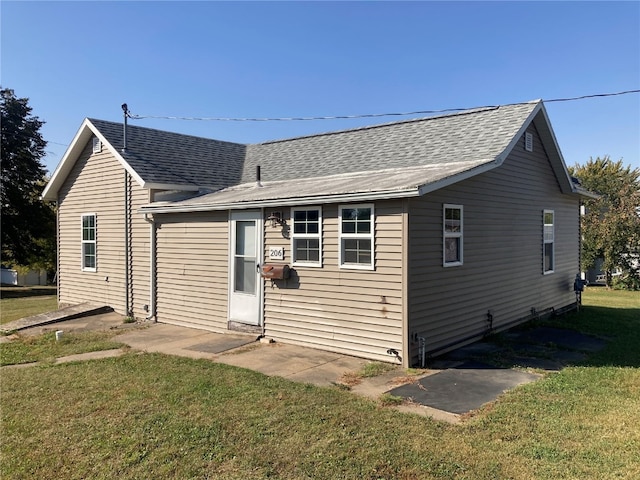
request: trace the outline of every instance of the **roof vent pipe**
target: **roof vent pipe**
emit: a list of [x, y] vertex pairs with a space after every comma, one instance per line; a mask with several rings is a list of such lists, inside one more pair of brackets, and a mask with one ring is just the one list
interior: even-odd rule
[[127, 120], [129, 116], [128, 106], [125, 102], [121, 107], [123, 111], [124, 120], [123, 139], [123, 145], [122, 152], [125, 153], [127, 149]]
[[258, 187], [262, 187], [261, 180], [261, 169], [260, 165], [257, 165], [256, 168], [256, 186]]

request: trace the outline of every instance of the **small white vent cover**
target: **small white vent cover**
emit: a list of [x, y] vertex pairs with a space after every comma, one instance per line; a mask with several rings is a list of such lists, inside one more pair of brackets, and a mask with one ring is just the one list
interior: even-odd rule
[[99, 138], [95, 137], [93, 139], [93, 153], [100, 153], [102, 149], [102, 144]]
[[525, 135], [525, 150], [529, 152], [533, 152], [533, 135], [530, 133], [526, 132]]

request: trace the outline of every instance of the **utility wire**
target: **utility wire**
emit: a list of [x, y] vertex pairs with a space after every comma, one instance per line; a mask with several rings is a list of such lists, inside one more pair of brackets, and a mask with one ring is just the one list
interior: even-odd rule
[[[503, 106], [507, 106], [522, 105], [531, 102], [517, 102], [500, 105], [488, 105], [479, 107], [467, 108], [452, 108], [436, 110], [422, 110], [407, 112], [399, 112], [347, 115], [327, 116], [299, 117], [257, 118], [206, 117], [157, 116], [151, 115], [137, 115], [127, 112], [127, 117], [135, 120], [146, 119], [182, 120], [197, 121], [220, 121], [243, 122], [293, 121], [331, 120], [344, 119], [375, 118], [380, 117], [397, 116], [420, 115], [457, 112], [473, 109], [494, 109]], [[604, 93], [565, 98], [558, 98], [542, 101], [546, 103], [575, 101], [594, 98], [616, 96], [636, 93], [640, 93], [640, 90], [629, 90], [611, 93]]]

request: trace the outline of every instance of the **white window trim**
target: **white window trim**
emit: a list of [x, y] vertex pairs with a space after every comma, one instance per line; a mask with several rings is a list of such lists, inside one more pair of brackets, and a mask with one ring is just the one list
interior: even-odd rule
[[[307, 207], [295, 207], [291, 209], [291, 250], [292, 264], [293, 266], [318, 267], [322, 267], [323, 253], [322, 230], [323, 219], [322, 214], [322, 208], [319, 206], [311, 206]], [[295, 234], [295, 222], [294, 220], [296, 211], [308, 211], [312, 210], [318, 210], [318, 234]], [[296, 252], [295, 245], [295, 239], [318, 239], [319, 243], [319, 258], [318, 262], [296, 261], [295, 256]]]
[[[374, 204], [357, 204], [355, 205], [340, 205], [339, 208], [338, 223], [339, 245], [338, 244], [339, 266], [340, 269], [369, 270], [375, 270], [375, 215]], [[370, 208], [370, 232], [367, 234], [360, 234], [356, 233], [352, 234], [342, 234], [342, 215], [343, 209], [357, 209], [360, 208]], [[371, 264], [343, 264], [343, 240], [347, 239], [369, 239], [371, 244]]]
[[[81, 213], [80, 226], [81, 256], [81, 271], [90, 272], [97, 272], [97, 213]], [[84, 217], [94, 216], [94, 241], [85, 240], [83, 239]], [[84, 244], [88, 244], [90, 243], [94, 243], [95, 267], [84, 267]]]
[[[555, 214], [554, 210], [550, 209], [544, 209], [542, 218], [543, 222], [542, 235], [542, 266], [543, 274], [546, 275], [551, 274], [555, 272], [555, 227], [556, 221]], [[552, 244], [552, 257], [551, 255], [552, 269], [550, 270], [545, 270], [545, 246], [548, 244]], [[552, 238], [549, 242], [546, 238], [546, 233], [545, 231], [548, 224], [545, 223], [545, 218], [547, 214], [551, 214], [553, 216], [552, 231]]]
[[[450, 267], [462, 266], [464, 258], [464, 214], [463, 205], [455, 204], [443, 204], [442, 215], [442, 230], [443, 234], [442, 247], [442, 251], [443, 267], [447, 268]], [[453, 262], [446, 262], [446, 238], [460, 238], [460, 260]], [[460, 209], [460, 232], [446, 232], [446, 209]]]

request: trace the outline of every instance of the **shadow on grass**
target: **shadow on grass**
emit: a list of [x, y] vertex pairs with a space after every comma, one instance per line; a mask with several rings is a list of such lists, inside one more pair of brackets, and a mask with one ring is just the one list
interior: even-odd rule
[[534, 320], [502, 332], [488, 336], [485, 340], [458, 349], [434, 360], [430, 365], [434, 368], [444, 369], [448, 368], [484, 370], [518, 368], [530, 368], [551, 371], [558, 371], [568, 366], [603, 367], [640, 367], [640, 308], [618, 308], [598, 306], [583, 306], [580, 311], [541, 320]]
[[[509, 361], [509, 354], [518, 354], [518, 346], [511, 340], [518, 332], [537, 331], [560, 329], [560, 334], [556, 333], [548, 337], [541, 335], [529, 347], [528, 354], [535, 359], [540, 359], [540, 365], [556, 365], [560, 368], [570, 365], [576, 365], [594, 367], [640, 367], [640, 308], [617, 308], [597, 306], [583, 306], [580, 311], [549, 318], [541, 321], [534, 321], [498, 335], [494, 342], [506, 349], [508, 353], [503, 360]], [[581, 334], [589, 336], [589, 338], [579, 338]], [[530, 366], [536, 367], [535, 360]], [[598, 342], [603, 342], [602, 346], [598, 347]]]
[[47, 296], [56, 295], [57, 291], [57, 287], [53, 286], [35, 286], [31, 287], [11, 286], [2, 286], [0, 289], [0, 298], [4, 299], [15, 298], [24, 298], [40, 296]]
[[557, 318], [553, 323], [556, 327], [573, 329], [583, 333], [606, 339], [608, 344], [600, 351], [592, 353], [582, 364], [588, 366], [640, 367], [640, 312], [640, 308], [615, 308], [596, 306], [586, 306], [581, 308], [580, 312]]

